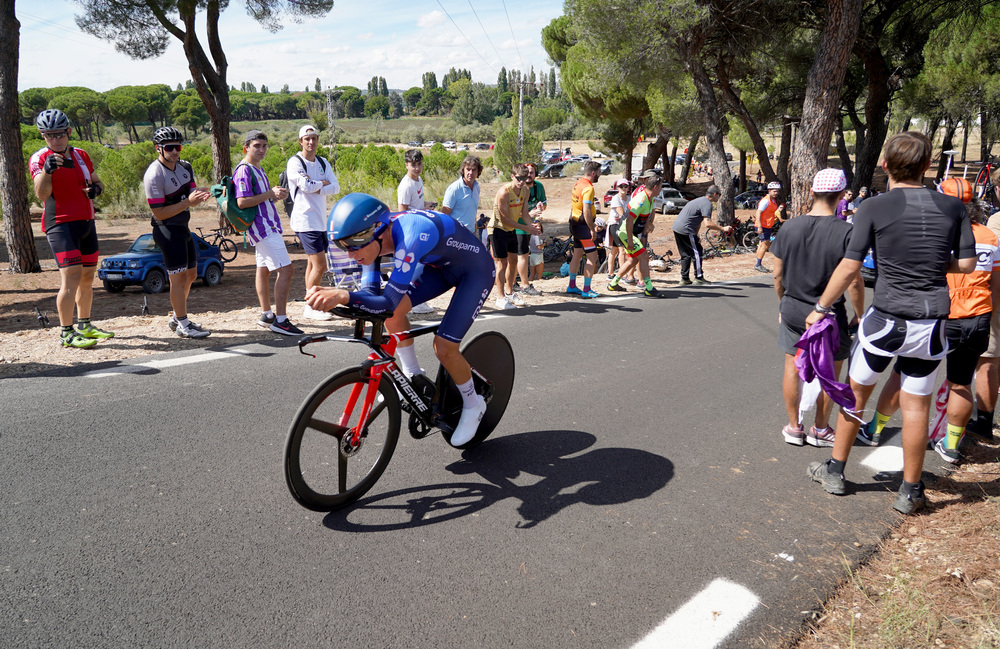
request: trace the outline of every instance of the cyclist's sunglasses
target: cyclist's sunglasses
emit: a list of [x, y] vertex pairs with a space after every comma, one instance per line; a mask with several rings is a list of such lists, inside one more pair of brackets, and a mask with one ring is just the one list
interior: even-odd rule
[[60, 130], [57, 131], [42, 132], [43, 138], [52, 139], [58, 139], [68, 135], [68, 130]]
[[184, 147], [180, 144], [164, 144], [166, 145], [161, 145], [161, 149], [165, 152], [172, 152], [181, 151]]
[[515, 178], [515, 179], [521, 182], [523, 182], [529, 179], [529, 175], [517, 175], [513, 177]]
[[383, 227], [383, 223], [376, 223], [370, 227], [355, 234], [336, 240], [333, 242], [337, 247], [346, 252], [352, 252], [357, 251], [370, 244], [373, 240], [381, 231]]

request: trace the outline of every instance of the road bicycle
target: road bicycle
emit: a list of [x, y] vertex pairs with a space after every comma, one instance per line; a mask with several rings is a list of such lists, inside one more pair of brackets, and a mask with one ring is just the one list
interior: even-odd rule
[[[329, 340], [366, 345], [371, 351], [364, 363], [338, 371], [317, 386], [301, 405], [291, 424], [285, 447], [284, 464], [286, 480], [293, 497], [306, 508], [317, 511], [332, 511], [354, 502], [373, 487], [387, 467], [397, 443], [403, 413], [409, 413], [408, 430], [413, 439], [423, 439], [438, 430], [448, 442], [457, 426], [463, 403], [455, 383], [443, 367], [439, 367], [435, 382], [423, 375], [405, 376], [393, 357], [398, 343], [436, 332], [437, 324], [388, 335], [383, 324], [390, 314], [376, 315], [338, 306], [332, 313], [355, 320], [353, 336], [321, 335], [303, 336], [297, 344], [301, 353], [316, 358], [304, 350], [306, 345]], [[488, 403], [474, 439], [459, 448], [465, 449], [478, 445], [488, 437], [502, 418], [511, 394], [515, 368], [512, 347], [504, 335], [490, 330], [479, 335], [466, 344], [461, 352], [471, 366], [475, 389]]]
[[995, 208], [1000, 207], [1000, 201], [998, 201], [991, 178], [991, 176], [997, 168], [997, 165], [988, 160], [982, 167], [978, 173], [975, 180], [974, 187], [975, 196]]
[[543, 261], [547, 263], [559, 260], [568, 261], [572, 255], [573, 247], [573, 241], [572, 237], [561, 238], [557, 237], [551, 237], [545, 244], [543, 248]]
[[199, 234], [206, 242], [219, 248], [221, 256], [224, 262], [229, 263], [236, 259], [238, 252], [237, 246], [235, 242], [225, 237], [222, 229], [212, 229], [210, 235], [206, 236], [200, 227], [197, 227]]

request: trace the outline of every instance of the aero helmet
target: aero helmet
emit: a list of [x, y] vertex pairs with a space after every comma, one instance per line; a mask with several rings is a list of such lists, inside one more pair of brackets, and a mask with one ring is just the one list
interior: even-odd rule
[[390, 209], [377, 198], [361, 193], [350, 193], [339, 200], [328, 215], [327, 230], [330, 238], [340, 249], [348, 251], [360, 249], [380, 235], [390, 223]]
[[958, 198], [965, 203], [969, 203], [973, 196], [973, 191], [971, 185], [966, 179], [960, 178], [949, 178], [941, 183], [937, 191]]
[[61, 110], [55, 109], [48, 109], [40, 112], [36, 119], [36, 126], [41, 133], [65, 130], [70, 127], [70, 122], [67, 116]]
[[153, 137], [153, 141], [155, 145], [161, 145], [170, 142], [181, 142], [184, 138], [180, 131], [172, 127], [165, 126], [156, 130]]

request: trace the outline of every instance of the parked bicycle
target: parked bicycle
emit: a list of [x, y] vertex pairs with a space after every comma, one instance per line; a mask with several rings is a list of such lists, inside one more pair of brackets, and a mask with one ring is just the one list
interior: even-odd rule
[[[317, 511], [331, 511], [352, 503], [372, 488], [388, 466], [398, 440], [402, 411], [409, 414], [408, 427], [410, 435], [419, 440], [438, 430], [449, 441], [459, 420], [463, 403], [456, 385], [443, 367], [439, 367], [435, 382], [422, 375], [406, 377], [393, 358], [398, 343], [435, 332], [439, 325], [431, 325], [387, 336], [383, 322], [389, 314], [375, 315], [339, 306], [332, 311], [337, 315], [355, 320], [353, 336], [319, 335], [300, 338], [299, 351], [308, 356], [303, 347], [316, 342], [333, 341], [365, 344], [372, 352], [360, 365], [339, 371], [317, 386], [300, 407], [291, 424], [285, 448], [284, 468], [287, 483], [293, 497], [305, 507]], [[500, 333], [489, 330], [467, 343], [461, 352], [471, 365], [475, 389], [489, 404], [474, 438], [460, 448], [475, 447], [488, 437], [502, 418], [511, 394], [514, 377], [514, 358], [510, 342]], [[370, 336], [364, 335], [370, 325]]]
[[998, 166], [991, 161], [987, 161], [981, 168], [976, 177], [974, 185], [975, 196], [992, 206], [995, 209], [1000, 207], [1000, 200], [998, 200], [995, 192], [991, 177]]
[[238, 251], [236, 243], [223, 235], [222, 229], [212, 229], [210, 235], [206, 236], [200, 227], [198, 227], [199, 236], [211, 245], [217, 246], [224, 262], [228, 263], [233, 261], [237, 258]]
[[568, 261], [571, 257], [573, 249], [573, 242], [572, 237], [561, 238], [557, 237], [551, 237], [545, 244], [543, 248], [543, 260], [546, 264], [557, 260]]

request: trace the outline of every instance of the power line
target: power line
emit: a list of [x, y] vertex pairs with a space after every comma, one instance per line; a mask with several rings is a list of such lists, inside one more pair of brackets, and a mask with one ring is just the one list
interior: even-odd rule
[[502, 57], [496, 47], [493, 43], [485, 29], [475, 9], [472, 4], [471, 0], [467, 0], [471, 9], [488, 41], [493, 48], [503, 66], [506, 67], [505, 63]]
[[438, 5], [463, 37], [469, 44], [476, 53], [487, 65], [492, 70], [496, 73], [498, 72], [485, 58], [476, 48], [468, 37], [464, 33], [440, 2], [440, 0], [437, 0]]
[[509, 13], [506, 7], [505, 1], [501, 0], [507, 19], [519, 60], [520, 60], [522, 69], [526, 67], [522, 57], [520, 53], [518, 44], [517, 43], [517, 39], [514, 33], [510, 19]]

